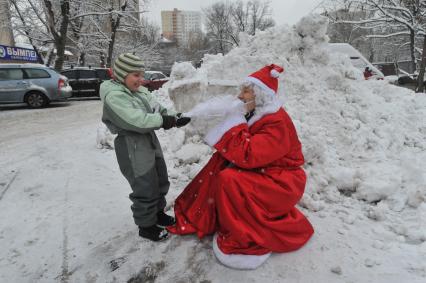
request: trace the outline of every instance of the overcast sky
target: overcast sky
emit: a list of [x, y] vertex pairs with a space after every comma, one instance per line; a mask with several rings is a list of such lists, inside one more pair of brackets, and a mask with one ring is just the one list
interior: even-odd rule
[[[271, 0], [272, 16], [278, 25], [285, 23], [292, 24], [296, 23], [299, 19], [312, 11], [322, 0]], [[151, 0], [151, 5], [147, 8], [150, 12], [145, 15], [149, 18], [161, 26], [161, 10], [172, 10], [174, 7], [180, 10], [201, 11], [201, 9], [219, 1], [220, 0]], [[249, 0], [244, 0], [242, 1], [246, 2]]]

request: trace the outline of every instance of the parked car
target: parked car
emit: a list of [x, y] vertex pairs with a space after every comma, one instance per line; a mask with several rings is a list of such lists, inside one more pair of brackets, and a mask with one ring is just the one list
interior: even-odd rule
[[52, 101], [63, 101], [72, 96], [72, 89], [68, 83], [68, 79], [51, 68], [38, 64], [0, 64], [0, 103], [26, 103], [32, 108], [37, 108], [46, 106]]
[[[374, 66], [356, 49], [348, 43], [328, 43], [328, 47], [331, 52], [334, 52], [344, 54], [348, 56], [353, 66], [361, 71], [364, 75], [364, 79], [373, 79], [384, 80], [384, 74], [378, 69]], [[371, 73], [371, 75], [366, 76], [366, 72], [367, 68]]]
[[72, 88], [74, 97], [93, 96], [99, 96], [99, 89], [100, 85], [103, 81], [108, 80], [112, 78], [112, 74], [111, 69], [107, 68], [94, 68], [82, 67], [73, 68], [61, 71], [61, 74], [67, 77]]
[[166, 83], [169, 79], [165, 74], [159, 71], [145, 71], [144, 78], [142, 85], [146, 87], [150, 91], [158, 90], [158, 89], [162, 87], [162, 85]]
[[[399, 76], [397, 81], [397, 85], [410, 89], [415, 90], [417, 86], [418, 78], [418, 74], [407, 74]], [[423, 83], [425, 87], [426, 85], [426, 81], [424, 81]]]

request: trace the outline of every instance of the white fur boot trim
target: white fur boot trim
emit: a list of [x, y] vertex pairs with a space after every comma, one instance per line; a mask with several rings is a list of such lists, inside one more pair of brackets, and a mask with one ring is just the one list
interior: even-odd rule
[[228, 267], [236, 269], [256, 269], [266, 261], [272, 253], [268, 253], [264, 255], [256, 255], [234, 254], [226, 254], [221, 251], [218, 246], [217, 241], [218, 234], [216, 233], [213, 238], [213, 250], [216, 257], [222, 264]]

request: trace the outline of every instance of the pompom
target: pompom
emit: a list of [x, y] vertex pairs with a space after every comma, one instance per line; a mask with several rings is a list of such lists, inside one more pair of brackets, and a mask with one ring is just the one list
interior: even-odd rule
[[275, 78], [279, 78], [280, 77], [280, 73], [276, 70], [274, 69], [273, 68], [270, 72], [271, 77]]

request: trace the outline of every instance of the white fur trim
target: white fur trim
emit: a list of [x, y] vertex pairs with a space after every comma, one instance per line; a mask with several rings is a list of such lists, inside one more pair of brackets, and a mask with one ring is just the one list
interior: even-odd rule
[[217, 241], [218, 236], [216, 232], [213, 238], [213, 250], [216, 257], [222, 264], [230, 268], [246, 270], [249, 269], [256, 269], [266, 261], [272, 253], [268, 253], [264, 255], [256, 255], [234, 254], [226, 254], [222, 252], [218, 246]]
[[268, 114], [276, 113], [282, 106], [282, 104], [277, 97], [270, 104], [266, 105], [263, 107], [256, 107], [254, 116], [248, 121], [248, 123], [249, 127], [259, 120], [264, 116]]
[[276, 94], [275, 92], [260, 80], [256, 78], [250, 76], [246, 78], [245, 77], [245, 81], [250, 82], [255, 84], [261, 88], [267, 93], [273, 96], [277, 95]]
[[271, 77], [275, 78], [279, 78], [280, 77], [280, 73], [276, 70], [274, 69], [273, 68], [270, 72]]
[[236, 126], [247, 122], [243, 114], [239, 113], [235, 113], [231, 115], [226, 117], [224, 121], [220, 123], [209, 131], [206, 135], [204, 139], [208, 145], [212, 146], [212, 147], [221, 139], [224, 134], [232, 128]]

